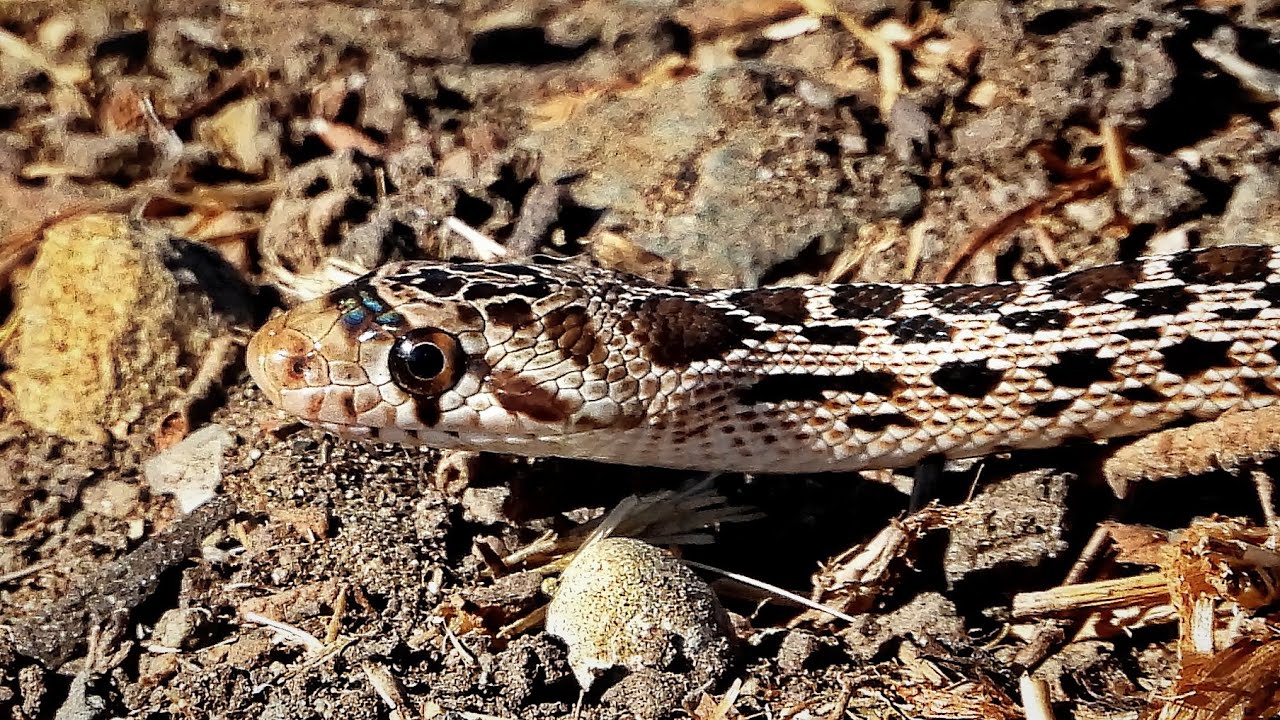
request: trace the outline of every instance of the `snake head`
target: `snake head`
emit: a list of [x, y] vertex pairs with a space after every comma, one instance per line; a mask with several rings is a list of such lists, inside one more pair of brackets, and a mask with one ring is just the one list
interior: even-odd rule
[[450, 265], [417, 262], [391, 264], [315, 300], [304, 303], [270, 319], [251, 340], [248, 350], [249, 372], [270, 401], [305, 422], [346, 437], [448, 448], [506, 450], [511, 444], [551, 442], [575, 433], [617, 424], [618, 407], [605, 396], [607, 343], [592, 327], [582, 272], [524, 266]]
[[438, 424], [442, 408], [461, 406], [464, 395], [475, 392], [488, 372], [482, 363], [487, 349], [481, 318], [428, 293], [417, 294], [386, 277], [399, 266], [393, 264], [271, 318], [251, 339], [247, 352], [249, 373], [270, 401], [303, 421], [346, 437], [415, 443], [418, 430]]

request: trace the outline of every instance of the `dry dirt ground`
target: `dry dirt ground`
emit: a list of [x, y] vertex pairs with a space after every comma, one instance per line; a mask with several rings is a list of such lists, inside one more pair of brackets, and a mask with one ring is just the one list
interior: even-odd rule
[[[1267, 464], [1138, 484], [1118, 500], [1103, 477], [1164, 473], [1160, 454], [1142, 471], [1103, 470], [1116, 448], [1091, 445], [948, 464], [937, 483], [938, 504], [909, 516], [909, 471], [858, 476], [718, 477], [694, 491], [739, 519], [656, 541], [690, 559], [774, 584], [852, 614], [842, 621], [708, 571], [739, 637], [730, 663], [709, 672], [679, 657], [640, 672], [610, 671], [582, 691], [561, 642], [541, 630], [558, 550], [526, 550], [538, 538], [569, 536], [628, 497], [688, 487], [687, 473], [353, 445], [295, 425], [268, 407], [243, 371], [243, 340], [274, 309], [333, 284], [335, 263], [368, 267], [396, 258], [474, 258], [486, 248], [445, 224], [454, 217], [504, 246], [509, 255], [578, 255], [662, 282], [714, 287], [844, 279], [906, 281], [1021, 279], [1158, 251], [1229, 242], [1280, 243], [1280, 12], [1267, 0], [1003, 1], [824, 0], [411, 2], [8, 1], [0, 5], [0, 263], [4, 279], [4, 422], [0, 461], [0, 718], [214, 717], [587, 718], [1015, 718], [1046, 710], [1059, 718], [1261, 718], [1280, 713], [1276, 562], [1254, 480], [1265, 489]], [[1190, 436], [1190, 455], [1204, 460], [1224, 450]]]

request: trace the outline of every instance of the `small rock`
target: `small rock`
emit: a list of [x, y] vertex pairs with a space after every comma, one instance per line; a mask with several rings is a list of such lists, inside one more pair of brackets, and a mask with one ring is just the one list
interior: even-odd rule
[[1118, 196], [1118, 208], [1130, 221], [1140, 224], [1158, 224], [1173, 216], [1194, 212], [1206, 199], [1191, 184], [1191, 179], [1187, 171], [1177, 162], [1166, 158], [1139, 158], [1143, 161], [1128, 174]]
[[176, 608], [166, 611], [157, 621], [152, 632], [152, 643], [164, 648], [181, 649], [189, 649], [195, 646], [197, 631], [203, 623], [204, 616], [199, 610]]
[[8, 354], [14, 410], [23, 421], [40, 430], [74, 440], [107, 441], [110, 437], [125, 438], [136, 423], [155, 428], [169, 414], [182, 410], [193, 399], [187, 381], [219, 375], [203, 365], [231, 361], [231, 352], [218, 353], [234, 324], [248, 321], [247, 290], [212, 251], [121, 215], [102, 214], [73, 218], [48, 228], [29, 274], [14, 294], [19, 333]]
[[222, 478], [222, 460], [224, 451], [234, 444], [234, 438], [228, 430], [220, 425], [211, 425], [200, 429], [172, 447], [144, 462], [144, 475], [154, 493], [174, 495], [181, 512], [188, 513], [215, 495]]
[[569, 647], [569, 663], [580, 685], [588, 690], [601, 673], [620, 666], [634, 673], [644, 668], [663, 670], [677, 665], [683, 656], [691, 683], [719, 679], [727, 670], [731, 660], [731, 631], [728, 618], [708, 586], [673, 555], [636, 539], [608, 538], [584, 547], [567, 567], [547, 611], [546, 630]]
[[510, 488], [505, 486], [494, 486], [484, 488], [468, 487], [463, 493], [461, 501], [464, 517], [467, 521], [493, 525], [510, 520], [505, 510], [506, 502], [510, 495]]
[[825, 651], [833, 647], [836, 642], [834, 638], [819, 638], [811, 633], [800, 630], [791, 630], [786, 634], [778, 651], [777, 660], [779, 669], [784, 673], [795, 674], [814, 667], [818, 664], [818, 657]]
[[603, 96], [567, 122], [532, 133], [518, 144], [542, 156], [541, 178], [575, 177], [567, 191], [578, 206], [606, 209], [598, 227], [617, 229], [641, 250], [670, 262], [707, 286], [753, 285], [778, 263], [790, 260], [812, 245], [825, 252], [872, 210], [881, 211], [878, 201], [863, 206], [840, 187], [859, 187], [859, 195], [880, 184], [881, 172], [865, 179], [848, 176], [839, 159], [818, 150], [839, 144], [837, 137], [861, 130], [839, 111], [838, 104], [806, 103], [801, 98], [815, 98], [818, 78], [762, 67], [717, 69], [675, 84], [639, 93]]
[[952, 525], [944, 562], [948, 583], [956, 583], [976, 572], [991, 569], [1005, 564], [1036, 566], [1067, 549], [1065, 520], [1066, 496], [1070, 476], [1048, 471], [1023, 473], [991, 484], [968, 504], [962, 518]]
[[908, 637], [923, 645], [937, 641], [952, 647], [962, 647], [968, 640], [963, 620], [959, 616], [953, 602], [939, 593], [922, 593], [903, 606], [885, 615], [862, 614], [856, 617], [856, 622], [839, 634], [844, 638], [846, 651], [857, 660], [869, 661], [892, 641]]
[[47, 688], [44, 681], [44, 671], [36, 665], [29, 665], [22, 668], [18, 673], [19, 683], [19, 693], [22, 699], [21, 704], [21, 709], [27, 716], [32, 717], [39, 715], [47, 692]]
[[98, 514], [117, 519], [124, 519], [137, 510], [139, 498], [139, 487], [132, 483], [110, 478], [86, 487], [82, 497], [84, 507]]
[[569, 672], [563, 649], [544, 635], [520, 637], [499, 654], [495, 668], [495, 677], [503, 690], [503, 699], [512, 711], [536, 701], [539, 692], [568, 680]]
[[1275, 244], [1280, 237], [1280, 184], [1272, 173], [1263, 171], [1254, 166], [1249, 166], [1233, 190], [1220, 224], [1222, 241], [1229, 243], [1256, 243]]
[[678, 674], [653, 670], [643, 670], [627, 676], [603, 693], [601, 700], [624, 711], [625, 715], [641, 720], [660, 720], [664, 718], [684, 716], [676, 713], [687, 692], [684, 683]]
[[502, 576], [490, 585], [469, 590], [465, 594], [467, 600], [478, 608], [479, 612], [487, 617], [498, 618], [498, 623], [505, 624], [534, 609], [542, 596], [541, 592], [543, 577], [541, 573], [530, 571]]
[[280, 124], [270, 117], [265, 98], [250, 97], [229, 104], [214, 116], [196, 123], [195, 131], [200, 140], [212, 148], [223, 164], [250, 175], [261, 176], [268, 170], [273, 158], [278, 158], [280, 154]]

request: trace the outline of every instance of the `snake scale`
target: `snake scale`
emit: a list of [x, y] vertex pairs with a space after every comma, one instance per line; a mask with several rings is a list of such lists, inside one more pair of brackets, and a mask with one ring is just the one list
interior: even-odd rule
[[961, 457], [1150, 432], [1163, 427], [1276, 404], [1280, 394], [1280, 251], [1265, 246], [1220, 246], [1107, 265], [1027, 281], [976, 285], [863, 283], [710, 290], [664, 287], [624, 274], [572, 264], [393, 263], [270, 319], [249, 344], [249, 371], [271, 401], [308, 423], [351, 438], [528, 455], [572, 457], [624, 464], [704, 470], [797, 473], [909, 466], [929, 456]]

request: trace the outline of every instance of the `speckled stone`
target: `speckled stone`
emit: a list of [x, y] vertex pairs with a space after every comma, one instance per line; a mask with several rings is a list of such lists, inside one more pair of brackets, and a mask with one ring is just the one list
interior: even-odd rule
[[174, 240], [164, 230], [132, 221], [127, 216], [100, 214], [70, 219], [48, 228], [32, 268], [15, 292], [17, 335], [8, 356], [13, 371], [8, 375], [17, 416], [33, 427], [74, 440], [102, 441], [127, 435], [135, 425], [156, 423], [187, 399], [187, 385], [199, 374], [197, 364], [210, 360], [212, 344], [229, 333], [231, 322], [214, 310], [214, 302], [201, 292], [189, 292], [172, 268], [183, 267], [181, 247], [192, 251], [194, 243]]
[[638, 540], [618, 537], [601, 540], [582, 549], [565, 571], [547, 611], [546, 630], [569, 646], [569, 664], [581, 686], [588, 689], [600, 674], [619, 665], [633, 672], [643, 669], [671, 669], [684, 657], [693, 682], [720, 678], [729, 667], [732, 654], [731, 631], [727, 616], [706, 583], [670, 553]]

